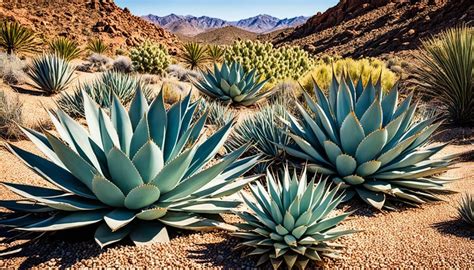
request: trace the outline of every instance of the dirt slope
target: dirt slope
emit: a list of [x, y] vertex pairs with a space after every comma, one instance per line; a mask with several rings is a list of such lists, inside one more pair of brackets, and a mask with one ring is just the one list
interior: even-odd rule
[[116, 48], [123, 48], [141, 43], [144, 39], [149, 39], [156, 42], [161, 42], [167, 44], [173, 52], [179, 40], [174, 35], [155, 25], [131, 14], [127, 9], [121, 9], [111, 0], [27, 0], [29, 1], [10, 0], [0, 1], [0, 20], [6, 19], [15, 20], [29, 27], [40, 34], [47, 40], [53, 37], [60, 36], [65, 36], [78, 41], [84, 44], [90, 37], [99, 37], [111, 44]]
[[420, 40], [445, 29], [463, 23], [474, 25], [474, 2], [469, 0], [341, 0], [336, 6], [314, 16], [305, 24], [290, 32], [281, 33], [274, 39], [274, 43], [278, 45], [290, 44], [303, 46], [307, 50], [314, 53], [336, 53], [343, 56], [377, 56], [385, 54], [403, 54], [418, 48]]

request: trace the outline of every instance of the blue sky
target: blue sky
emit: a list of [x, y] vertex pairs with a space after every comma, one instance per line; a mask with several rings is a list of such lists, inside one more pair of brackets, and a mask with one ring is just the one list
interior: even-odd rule
[[191, 15], [200, 16], [204, 15], [212, 17], [216, 17], [228, 20], [236, 20], [250, 17], [261, 14], [268, 14], [280, 18], [293, 17], [301, 15], [308, 16], [313, 15], [319, 11], [324, 11], [330, 7], [334, 6], [339, 0], [223, 0], [129, 0], [115, 0], [116, 4], [122, 7], [127, 7], [136, 15], [143, 15], [152, 14], [161, 16], [173, 13], [181, 15]]

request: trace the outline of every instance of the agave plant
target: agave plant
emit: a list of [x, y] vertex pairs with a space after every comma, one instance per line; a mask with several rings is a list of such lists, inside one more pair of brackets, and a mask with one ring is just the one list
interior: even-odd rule
[[79, 84], [76, 88], [75, 92], [71, 94], [66, 92], [63, 92], [57, 102], [59, 107], [73, 117], [84, 117], [84, 108], [82, 91], [85, 91], [100, 107], [105, 109], [110, 108], [112, 101], [112, 97], [115, 95], [123, 104], [127, 105], [131, 102], [137, 91], [141, 91], [147, 100], [151, 100], [153, 93], [153, 89], [148, 86], [144, 81], [131, 75], [118, 72], [107, 72], [91, 83]]
[[418, 56], [420, 63], [414, 71], [414, 81], [421, 91], [436, 103], [438, 111], [445, 111], [440, 115], [454, 124], [470, 126], [474, 125], [474, 27], [460, 27], [448, 30], [444, 32], [437, 38], [428, 40], [423, 43], [423, 49]]
[[225, 49], [221, 48], [219, 45], [211, 44], [212, 45], [208, 45], [208, 50], [207, 48], [209, 60], [210, 59], [213, 63], [218, 63], [222, 62], [225, 53]]
[[88, 49], [91, 53], [104, 54], [109, 50], [109, 45], [105, 43], [102, 39], [98, 38], [94, 38], [89, 41], [87, 45], [87, 51]]
[[56, 55], [53, 54], [49, 55], [44, 55], [40, 57], [33, 59], [32, 64], [28, 67], [27, 74], [28, 76], [33, 82], [32, 86], [35, 88], [48, 94], [53, 94], [58, 93], [62, 91], [67, 88], [72, 81], [73, 77], [74, 69], [69, 63], [69, 62]]
[[21, 25], [17, 22], [11, 22], [3, 21], [0, 26], [0, 47], [4, 48], [9, 55], [16, 53], [29, 53], [33, 52], [38, 44], [35, 33]]
[[430, 136], [439, 127], [440, 123], [433, 124], [435, 119], [428, 119], [418, 122], [413, 121], [417, 105], [411, 105], [412, 94], [398, 106], [398, 87], [394, 86], [387, 96], [383, 94], [380, 78], [375, 86], [369, 81], [365, 88], [360, 80], [354, 85], [350, 78], [342, 78], [339, 83], [334, 75], [329, 91], [329, 99], [325, 96], [320, 88], [315, 83], [316, 102], [305, 93], [307, 104], [311, 111], [307, 112], [297, 101], [296, 106], [302, 117], [300, 122], [291, 114], [287, 123], [291, 131], [296, 146], [283, 146], [289, 155], [310, 162], [309, 169], [331, 176], [334, 182], [346, 188], [347, 200], [356, 194], [367, 203], [379, 209], [383, 207], [392, 208], [386, 201], [396, 200], [411, 204], [418, 204], [437, 199], [436, 193], [446, 192], [444, 184], [448, 181], [434, 175], [447, 170], [452, 163], [453, 157], [432, 158], [446, 145], [434, 146], [426, 146]]
[[59, 37], [50, 42], [49, 45], [50, 49], [52, 53], [57, 55], [67, 61], [69, 61], [73, 60], [77, 58], [81, 55], [82, 52], [77, 42], [68, 39], [64, 37]]
[[474, 226], [474, 196], [470, 195], [471, 194], [467, 194], [463, 197], [461, 202], [458, 208], [458, 213], [460, 218], [472, 226]]
[[269, 166], [278, 165], [284, 160], [284, 152], [278, 145], [290, 145], [290, 136], [288, 136], [286, 126], [281, 124], [280, 118], [286, 119], [286, 114], [284, 106], [280, 103], [276, 103], [271, 105], [260, 107], [258, 112], [250, 115], [237, 125], [230, 137], [226, 147], [227, 151], [233, 151], [250, 142], [254, 143], [248, 152], [252, 154], [261, 153], [263, 156], [263, 161], [261, 162], [255, 167], [258, 172], [265, 172]]
[[203, 73], [203, 79], [195, 82], [194, 85], [204, 94], [212, 98], [217, 99], [225, 103], [229, 103], [246, 106], [252, 105], [273, 93], [273, 91], [261, 92], [262, 89], [268, 80], [269, 79], [263, 80], [256, 74], [256, 70], [253, 70], [248, 73], [244, 71], [243, 67], [238, 63], [234, 62], [229, 66], [225, 61], [220, 70], [216, 63], [214, 66], [214, 74], [209, 70], [205, 73]]
[[233, 123], [229, 123], [207, 139], [200, 137], [206, 117], [193, 121], [196, 103], [190, 103], [190, 95], [166, 111], [162, 94], [149, 105], [141, 91], [137, 91], [128, 113], [117, 97], [113, 98], [110, 116], [83, 91], [84, 107], [88, 131], [60, 110], [50, 114], [61, 138], [48, 133], [44, 134], [23, 127], [24, 132], [47, 158], [41, 157], [12, 145], [7, 147], [27, 165], [47, 181], [58, 188], [54, 189], [23, 184], [3, 183], [7, 188], [23, 198], [19, 200], [0, 201], [0, 206], [20, 214], [10, 219], [3, 214], [0, 224], [18, 231], [35, 232], [49, 232], [96, 225], [95, 240], [102, 247], [119, 241], [128, 236], [137, 245], [169, 241], [167, 227], [191, 230], [205, 230], [217, 228], [230, 229], [234, 227], [213, 219], [214, 215], [229, 211], [241, 203], [232, 196], [256, 177], [238, 178], [252, 167], [259, 157], [238, 158], [245, 151], [245, 147], [225, 156], [212, 165], [208, 164], [226, 140]]
[[321, 261], [324, 256], [334, 258], [339, 257], [338, 250], [340, 245], [329, 242], [342, 236], [354, 233], [354, 230], [342, 230], [336, 227], [351, 213], [345, 213], [338, 215], [332, 215], [332, 212], [342, 200], [342, 195], [337, 195], [338, 187], [331, 189], [326, 186], [326, 180], [320, 180], [317, 184], [314, 178], [307, 184], [306, 168], [299, 177], [294, 173], [292, 177], [286, 166], [281, 180], [267, 171], [266, 184], [267, 190], [258, 182], [250, 188], [251, 194], [242, 194], [242, 198], [249, 210], [236, 213], [246, 222], [239, 226], [241, 230], [232, 234], [245, 240], [236, 247], [250, 250], [244, 255], [249, 256], [259, 256], [257, 267], [270, 262], [274, 269], [278, 269], [284, 263], [289, 270], [296, 266], [300, 269], [304, 269], [310, 261]]
[[199, 43], [194, 42], [190, 42], [183, 45], [183, 53], [181, 57], [182, 60], [186, 66], [186, 67], [191, 69], [192, 70], [199, 69], [203, 69], [202, 68], [206, 62], [207, 63], [209, 59], [208, 52], [208, 48], [203, 45]]

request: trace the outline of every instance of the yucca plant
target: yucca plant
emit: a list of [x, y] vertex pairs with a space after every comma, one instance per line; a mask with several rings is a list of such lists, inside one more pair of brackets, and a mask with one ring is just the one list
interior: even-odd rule
[[472, 226], [474, 226], [474, 196], [470, 195], [471, 194], [466, 194], [462, 199], [458, 207], [458, 210], [459, 218], [463, 220]]
[[35, 88], [48, 94], [55, 94], [65, 90], [69, 86], [73, 79], [73, 74], [75, 69], [69, 62], [58, 56], [53, 54], [44, 55], [34, 59], [28, 68], [27, 73], [28, 76], [33, 82], [32, 86]]
[[137, 91], [141, 91], [147, 100], [151, 100], [153, 92], [152, 88], [141, 79], [132, 75], [118, 72], [110, 72], [110, 71], [103, 74], [97, 79], [90, 83], [79, 84], [72, 94], [65, 92], [63, 92], [57, 102], [59, 107], [73, 117], [84, 117], [84, 108], [82, 91], [86, 92], [101, 108], [108, 109], [112, 104], [112, 97], [115, 95], [121, 102], [123, 104], [127, 105], [131, 102]]
[[17, 22], [11, 22], [3, 21], [0, 26], [0, 47], [6, 50], [7, 54], [30, 53], [35, 51], [37, 45], [38, 47], [38, 42], [36, 38], [36, 34], [32, 31], [23, 26]]
[[220, 63], [224, 60], [223, 59], [225, 53], [225, 49], [224, 49], [218, 45], [212, 44], [210, 46], [209, 44], [207, 50], [209, 59], [214, 63]]
[[184, 63], [186, 67], [192, 70], [201, 69], [203, 68], [205, 64], [209, 61], [208, 50], [208, 49], [205, 45], [195, 42], [191, 42], [183, 45], [183, 51], [181, 57], [181, 59]]
[[88, 49], [91, 53], [104, 54], [109, 50], [109, 45], [105, 43], [102, 39], [98, 38], [90, 39], [87, 45], [87, 51]]
[[95, 240], [102, 248], [128, 237], [137, 245], [169, 241], [167, 227], [190, 230], [231, 229], [235, 228], [215, 219], [218, 214], [228, 212], [241, 203], [233, 196], [256, 177], [242, 178], [238, 177], [253, 167], [259, 157], [238, 158], [245, 151], [244, 147], [209, 164], [223, 144], [231, 130], [233, 123], [229, 123], [206, 139], [201, 137], [206, 115], [193, 122], [196, 103], [190, 103], [190, 95], [166, 110], [161, 94], [149, 105], [141, 91], [137, 91], [128, 113], [115, 95], [110, 111], [110, 116], [83, 91], [84, 107], [88, 131], [61, 110], [50, 114], [61, 138], [50, 133], [42, 134], [30, 129], [22, 128], [25, 133], [46, 157], [44, 158], [9, 144], [8, 149], [56, 189], [15, 183], [4, 183], [5, 187], [19, 195], [22, 199], [0, 201], [0, 206], [18, 214], [9, 219], [10, 214], [3, 212], [0, 225], [21, 232], [52, 232], [96, 225]]
[[408, 96], [398, 107], [398, 88], [396, 84], [387, 95], [383, 94], [380, 78], [375, 86], [369, 81], [365, 88], [360, 80], [354, 85], [350, 78], [344, 77], [339, 81], [333, 76], [328, 99], [319, 87], [315, 84], [316, 102], [305, 92], [306, 100], [309, 112], [296, 101], [296, 106], [302, 117], [300, 122], [290, 114], [288, 123], [295, 146], [283, 146], [288, 155], [310, 163], [308, 168], [312, 171], [321, 173], [331, 176], [334, 182], [343, 186], [348, 200], [356, 194], [364, 201], [377, 209], [394, 207], [386, 202], [395, 200], [414, 205], [437, 199], [436, 193], [446, 192], [445, 185], [448, 181], [436, 175], [448, 169], [453, 162], [453, 156], [433, 158], [446, 144], [435, 146], [426, 145], [431, 135], [441, 125], [432, 119], [417, 122], [412, 121], [418, 104], [411, 105], [412, 95]]
[[423, 50], [420, 51], [418, 58], [421, 64], [416, 67], [414, 71], [414, 81], [418, 88], [431, 99], [442, 116], [450, 122], [459, 125], [472, 126], [474, 123], [474, 27], [458, 27], [446, 31], [440, 34], [439, 38], [434, 38], [427, 40], [423, 43]]
[[252, 147], [247, 151], [251, 154], [261, 153], [263, 157], [259, 165], [255, 167], [259, 173], [267, 170], [269, 166], [280, 165], [284, 158], [284, 152], [278, 145], [290, 145], [290, 136], [287, 135], [288, 130], [280, 121], [281, 118], [286, 119], [286, 114], [285, 107], [280, 103], [276, 103], [259, 108], [258, 112], [250, 115], [237, 125], [230, 137], [226, 147], [227, 151], [232, 151], [250, 142], [252, 143]]
[[55, 54], [66, 60], [66, 61], [70, 61], [80, 57], [80, 56], [82, 52], [77, 42], [71, 40], [64, 37], [60, 37], [51, 41], [49, 44], [50, 49], [51, 53]]
[[236, 213], [243, 219], [244, 223], [240, 224], [241, 230], [232, 235], [244, 239], [237, 247], [248, 251], [245, 256], [259, 256], [257, 267], [270, 262], [274, 269], [278, 269], [283, 263], [289, 270], [295, 266], [303, 270], [310, 261], [321, 261], [323, 257], [339, 258], [338, 249], [341, 245], [329, 242], [342, 236], [351, 234], [357, 231], [341, 229], [337, 227], [350, 213], [344, 213], [334, 216], [333, 211], [343, 199], [342, 195], [337, 195], [338, 187], [330, 188], [326, 186], [326, 180], [320, 179], [317, 183], [315, 177], [308, 183], [305, 169], [298, 178], [296, 172], [291, 176], [287, 166], [281, 177], [276, 177], [267, 171], [266, 180], [266, 189], [258, 182], [250, 187], [251, 195], [243, 192], [242, 197], [249, 210]]
[[194, 84], [199, 91], [211, 98], [219, 100], [222, 102], [246, 106], [252, 105], [273, 93], [273, 91], [261, 91], [269, 79], [262, 80], [261, 77], [256, 74], [256, 70], [253, 70], [247, 73], [239, 63], [233, 62], [229, 66], [225, 61], [220, 69], [215, 63], [214, 68], [214, 72], [208, 71], [202, 74], [203, 78], [200, 80], [194, 82]]

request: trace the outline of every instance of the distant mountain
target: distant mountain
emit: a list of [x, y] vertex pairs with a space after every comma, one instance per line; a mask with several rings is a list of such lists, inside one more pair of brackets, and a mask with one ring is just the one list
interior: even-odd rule
[[201, 33], [191, 38], [191, 39], [195, 41], [213, 44], [224, 45], [228, 45], [232, 44], [235, 40], [239, 39], [248, 40], [253, 40], [257, 39], [258, 35], [257, 33], [248, 31], [234, 26], [225, 26], [227, 27], [218, 28], [210, 30], [206, 32]]
[[228, 26], [234, 26], [255, 33], [266, 33], [285, 28], [292, 28], [303, 24], [307, 21], [308, 17], [300, 16], [298, 17], [281, 19], [268, 15], [261, 15], [237, 21], [228, 21], [217, 18], [214, 18], [206, 16], [197, 17], [189, 15], [187, 16], [172, 14], [162, 17], [151, 14], [141, 17], [164, 28], [174, 33], [188, 36], [192, 36], [215, 29], [222, 28]]

